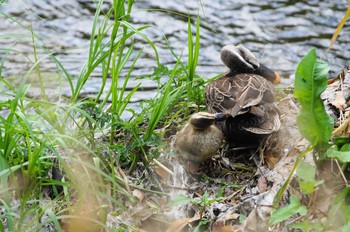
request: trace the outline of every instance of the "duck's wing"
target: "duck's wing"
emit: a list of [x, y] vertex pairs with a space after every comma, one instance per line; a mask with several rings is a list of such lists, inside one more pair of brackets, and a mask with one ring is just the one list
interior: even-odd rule
[[262, 77], [255, 74], [240, 74], [233, 77], [224, 76], [210, 83], [206, 87], [206, 102], [208, 111], [212, 113], [220, 112], [227, 113], [234, 117], [239, 114], [246, 113], [253, 106], [266, 103], [274, 103], [274, 90], [272, 84]]
[[226, 76], [223, 76], [213, 81], [206, 86], [205, 92], [206, 104], [208, 112], [213, 113], [220, 113], [218, 112], [226, 113], [236, 105], [235, 94], [232, 92], [234, 88], [234, 85], [230, 77]]
[[267, 103], [263, 105], [260, 105], [259, 109], [264, 112], [264, 115], [258, 117], [262, 120], [259, 124], [252, 126], [243, 126], [243, 130], [256, 134], [270, 134], [274, 132], [278, 131], [281, 125], [280, 118], [280, 114], [277, 106], [276, 103]]
[[235, 76], [235, 88], [232, 90], [236, 91], [236, 101], [238, 105], [242, 108], [246, 108], [266, 103], [273, 103], [275, 100], [274, 93], [274, 89], [272, 84], [264, 78], [258, 75], [252, 74], [240, 74]]

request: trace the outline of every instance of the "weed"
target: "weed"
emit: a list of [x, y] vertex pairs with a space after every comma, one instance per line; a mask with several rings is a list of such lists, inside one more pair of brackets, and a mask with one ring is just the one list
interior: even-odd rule
[[[337, 144], [332, 146], [331, 139], [333, 128], [333, 120], [326, 112], [320, 96], [327, 86], [327, 75], [329, 68], [327, 63], [316, 58], [316, 50], [312, 49], [300, 62], [296, 71], [294, 96], [296, 96], [301, 106], [301, 110], [297, 120], [299, 130], [304, 137], [310, 142], [310, 146], [299, 154], [291, 172], [286, 181], [276, 195], [274, 204], [276, 208], [281, 200], [283, 194], [291, 180], [294, 173], [296, 170], [296, 179], [299, 185], [300, 192], [305, 196], [307, 200], [301, 201], [296, 196], [292, 195], [289, 199], [289, 204], [274, 211], [269, 221], [270, 226], [294, 217], [298, 214], [297, 222], [292, 223], [287, 227], [308, 231], [312, 230], [319, 231], [335, 229], [345, 231], [348, 226], [349, 205], [345, 203], [348, 198], [349, 189], [343, 182], [345, 179], [343, 171], [350, 161], [349, 156], [349, 148], [348, 139], [343, 137], [335, 140]], [[316, 167], [302, 160], [309, 152], [313, 153], [314, 162]], [[337, 171], [333, 171], [333, 173], [325, 172], [327, 165], [338, 165]], [[338, 162], [342, 164], [343, 169], [339, 166]], [[310, 202], [305, 206], [304, 201]]]

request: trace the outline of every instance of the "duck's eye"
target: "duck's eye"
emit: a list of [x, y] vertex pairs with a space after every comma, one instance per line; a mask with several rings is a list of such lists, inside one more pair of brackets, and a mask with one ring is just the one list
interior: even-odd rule
[[229, 114], [223, 113], [216, 113], [215, 116], [215, 120], [218, 121], [223, 121], [227, 119], [228, 115]]

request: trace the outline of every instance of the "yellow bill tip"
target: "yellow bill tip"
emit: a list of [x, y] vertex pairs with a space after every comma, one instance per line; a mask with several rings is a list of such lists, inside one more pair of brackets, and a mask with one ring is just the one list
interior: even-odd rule
[[281, 81], [281, 79], [279, 75], [275, 72], [275, 79], [273, 80], [273, 84], [279, 84]]

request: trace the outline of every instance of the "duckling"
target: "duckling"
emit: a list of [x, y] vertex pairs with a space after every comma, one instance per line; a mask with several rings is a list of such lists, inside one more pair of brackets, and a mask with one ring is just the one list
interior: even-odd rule
[[241, 45], [236, 46], [232, 45], [227, 45], [222, 48], [221, 53], [221, 60], [229, 69], [225, 74], [207, 85], [205, 91], [207, 111], [211, 113], [224, 113], [230, 116], [224, 121], [215, 123], [222, 131], [230, 144], [239, 145], [258, 145], [265, 136], [279, 130], [281, 123], [280, 124], [279, 112], [275, 100], [274, 88], [273, 84], [277, 84], [281, 81], [279, 75], [264, 65], [258, 62], [254, 55], [247, 49]]
[[224, 135], [221, 130], [217, 128], [213, 123], [217, 121], [222, 121], [226, 119], [226, 114], [220, 113], [216, 114], [212, 114], [205, 112], [199, 112], [192, 115], [188, 121], [179, 132], [177, 132], [174, 146], [182, 157], [188, 160], [196, 162], [201, 162], [209, 159], [215, 155], [220, 147], [224, 139]]

